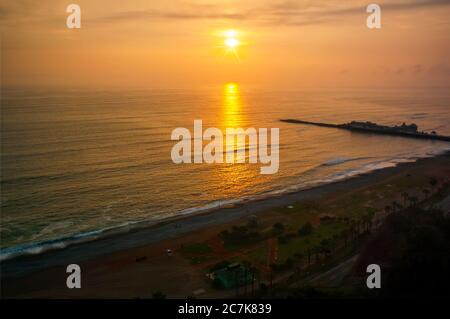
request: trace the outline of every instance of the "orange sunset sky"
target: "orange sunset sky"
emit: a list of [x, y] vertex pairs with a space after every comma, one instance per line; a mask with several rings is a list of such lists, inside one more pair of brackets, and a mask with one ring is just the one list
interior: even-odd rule
[[[124, 88], [179, 88], [215, 85], [231, 81], [252, 86], [295, 89], [301, 87], [448, 86], [450, 78], [450, 0], [403, 0], [379, 1], [382, 11], [382, 29], [372, 31], [366, 27], [366, 7], [371, 1], [349, 0], [301, 0], [297, 1], [263, 0], [172, 0], [168, 1], [142, 0], [55, 0], [27, 1], [5, 0], [0, 3], [2, 85], [8, 87], [58, 86], [69, 87]], [[66, 29], [66, 8], [71, 2], [81, 6], [82, 29]], [[235, 30], [239, 44], [234, 55], [224, 46], [224, 30]]]

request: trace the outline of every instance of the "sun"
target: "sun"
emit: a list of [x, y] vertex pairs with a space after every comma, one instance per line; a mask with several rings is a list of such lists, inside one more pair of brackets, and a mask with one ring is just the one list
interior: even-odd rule
[[238, 40], [235, 38], [229, 38], [225, 39], [225, 44], [227, 48], [232, 49], [236, 48], [239, 44], [239, 40]]
[[240, 41], [237, 39], [238, 33], [236, 30], [230, 29], [229, 30], [225, 30], [223, 33], [224, 38], [225, 36], [224, 44], [225, 42], [225, 47], [232, 50], [239, 46], [240, 45]]
[[220, 39], [217, 48], [224, 50], [224, 56], [233, 56], [236, 60], [240, 62], [239, 52], [242, 48], [246, 46], [246, 42], [244, 42], [242, 38], [243, 38], [244, 34], [241, 30], [233, 29], [221, 29], [223, 30], [218, 30], [214, 32], [214, 36]]

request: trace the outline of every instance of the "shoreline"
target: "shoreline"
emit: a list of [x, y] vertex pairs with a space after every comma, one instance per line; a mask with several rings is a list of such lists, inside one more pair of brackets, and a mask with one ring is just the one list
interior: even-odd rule
[[113, 233], [101, 238], [79, 243], [75, 243], [63, 248], [57, 248], [36, 254], [22, 255], [1, 261], [1, 271], [2, 279], [22, 276], [48, 268], [87, 261], [118, 252], [141, 247], [181, 236], [210, 227], [232, 223], [247, 216], [260, 213], [278, 207], [284, 206], [298, 201], [316, 199], [330, 194], [372, 185], [407, 169], [413, 168], [427, 162], [450, 157], [450, 150], [432, 157], [420, 158], [413, 162], [400, 163], [393, 167], [382, 168], [345, 179], [314, 187], [261, 199], [241, 202], [232, 207], [225, 207], [190, 215], [173, 216], [153, 224]]

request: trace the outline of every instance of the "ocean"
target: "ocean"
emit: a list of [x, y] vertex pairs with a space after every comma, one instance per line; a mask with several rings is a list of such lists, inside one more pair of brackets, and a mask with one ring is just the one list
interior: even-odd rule
[[[435, 131], [443, 135], [450, 135], [450, 93], [444, 89], [400, 89], [368, 90], [359, 89], [278, 91], [247, 88], [236, 83], [228, 83], [221, 86], [195, 90], [134, 90], [124, 91], [80, 90], [2, 89], [1, 113], [1, 260], [27, 253], [39, 253], [50, 248], [62, 248], [72, 243], [95, 239], [108, 232], [125, 230], [179, 215], [188, 215], [249, 200], [263, 198], [328, 183], [389, 166], [439, 154], [450, 148], [449, 143], [352, 132], [327, 128], [281, 123], [279, 119], [290, 118], [333, 123], [341, 123], [357, 120], [389, 125], [414, 122], [424, 131]], [[260, 164], [173, 164], [170, 150], [176, 142], [171, 140], [171, 133], [177, 126], [193, 130], [193, 121], [201, 118], [204, 127], [280, 128], [279, 173], [271, 175], [260, 175]]]

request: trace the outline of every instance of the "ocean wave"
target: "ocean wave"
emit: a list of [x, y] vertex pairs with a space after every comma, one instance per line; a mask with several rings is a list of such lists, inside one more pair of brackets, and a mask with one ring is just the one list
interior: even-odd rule
[[370, 157], [358, 157], [354, 158], [350, 157], [337, 157], [328, 160], [320, 165], [321, 166], [330, 166], [339, 165], [348, 162], [361, 160], [370, 159]]
[[71, 244], [79, 243], [92, 240], [97, 239], [101, 231], [95, 231], [93, 232], [67, 237], [35, 243], [19, 245], [11, 247], [3, 248], [0, 251], [0, 261], [3, 262], [3, 261], [25, 255], [36, 255], [50, 250], [61, 249], [65, 248]]
[[414, 113], [416, 114], [412, 114], [410, 117], [410, 119], [421, 119], [425, 118], [430, 114], [428, 113]]
[[34, 255], [46, 252], [52, 250], [62, 249], [74, 244], [78, 244], [95, 240], [108, 236], [112, 234], [124, 233], [134, 229], [134, 225], [140, 224], [143, 226], [150, 223], [150, 219], [145, 221], [132, 221], [109, 227], [97, 230], [90, 231], [60, 238], [32, 243], [24, 244], [3, 248], [0, 249], [0, 261], [3, 261], [26, 255]]

